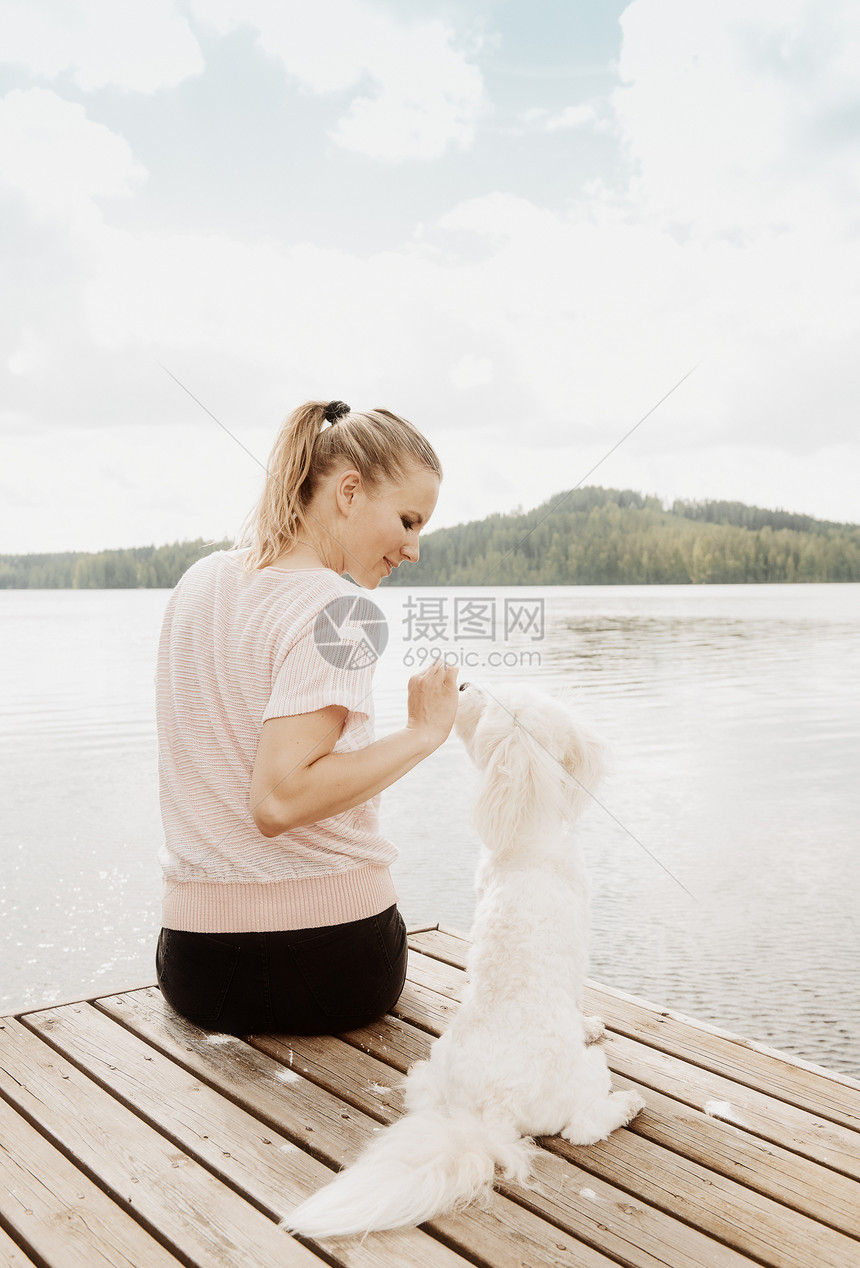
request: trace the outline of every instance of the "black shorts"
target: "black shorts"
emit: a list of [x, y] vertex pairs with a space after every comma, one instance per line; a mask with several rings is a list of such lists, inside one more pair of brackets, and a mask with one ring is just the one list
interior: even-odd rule
[[161, 929], [156, 954], [157, 979], [162, 993], [174, 1009], [198, 1026], [236, 1035], [256, 1033], [333, 1034], [363, 1026], [389, 1010], [399, 998], [406, 977], [407, 943], [404, 921], [395, 905], [375, 916], [335, 926], [290, 931], [212, 934]]

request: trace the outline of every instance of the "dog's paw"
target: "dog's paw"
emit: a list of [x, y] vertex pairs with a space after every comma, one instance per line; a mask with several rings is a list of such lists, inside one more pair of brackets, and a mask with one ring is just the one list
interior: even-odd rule
[[619, 1125], [627, 1125], [642, 1110], [646, 1107], [646, 1102], [638, 1092], [630, 1090], [614, 1093], [610, 1099], [618, 1106], [620, 1112], [624, 1114]]
[[605, 1025], [603, 1019], [595, 1015], [583, 1016], [584, 1035], [586, 1044], [592, 1044], [600, 1040], [603, 1036], [605, 1032]]
[[617, 1129], [627, 1125], [645, 1106], [645, 1102], [636, 1091], [615, 1091], [604, 1099], [580, 1107], [567, 1125], [559, 1134], [571, 1143], [577, 1145], [590, 1145], [606, 1139]]

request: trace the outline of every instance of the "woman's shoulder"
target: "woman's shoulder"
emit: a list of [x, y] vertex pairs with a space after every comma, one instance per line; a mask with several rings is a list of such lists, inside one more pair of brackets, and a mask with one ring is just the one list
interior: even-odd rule
[[285, 589], [301, 587], [320, 589], [327, 586], [335, 590], [360, 592], [360, 588], [352, 581], [323, 566], [313, 567], [291, 567], [271, 565], [260, 568], [248, 568], [249, 548], [233, 547], [212, 552], [195, 561], [183, 574], [183, 578], [221, 573], [230, 573], [247, 584], [262, 582]]
[[177, 587], [186, 601], [240, 608], [246, 615], [255, 609], [269, 616], [278, 611], [293, 624], [302, 626], [332, 604], [342, 605], [351, 610], [367, 593], [350, 578], [326, 567], [287, 569], [270, 568], [250, 569], [246, 566], [247, 550], [235, 549], [214, 552], [198, 560], [185, 571]]

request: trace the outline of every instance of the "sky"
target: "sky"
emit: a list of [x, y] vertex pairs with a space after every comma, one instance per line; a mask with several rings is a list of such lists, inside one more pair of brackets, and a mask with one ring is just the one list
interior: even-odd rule
[[3, 299], [0, 314], [0, 554], [112, 549], [194, 539], [234, 539], [260, 493], [265, 462], [284, 416], [306, 399], [344, 399], [356, 409], [384, 406], [412, 420], [437, 448], [445, 475], [431, 529], [535, 505], [583, 481], [672, 499], [720, 498], [860, 523], [860, 7], [850, 0], [632, 0], [300, 0], [0, 0], [0, 213], [3, 223]]

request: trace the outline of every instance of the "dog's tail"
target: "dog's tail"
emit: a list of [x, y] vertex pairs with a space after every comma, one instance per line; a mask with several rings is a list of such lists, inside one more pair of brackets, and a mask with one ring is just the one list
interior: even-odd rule
[[508, 1178], [526, 1184], [535, 1147], [530, 1139], [520, 1138], [513, 1126], [489, 1126], [477, 1114], [422, 1111], [409, 1113], [373, 1140], [356, 1162], [301, 1205], [280, 1225], [288, 1231], [315, 1238], [362, 1233], [418, 1224], [488, 1194], [497, 1163]]

